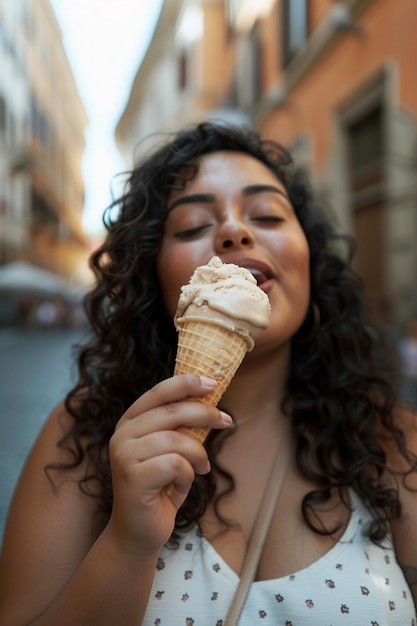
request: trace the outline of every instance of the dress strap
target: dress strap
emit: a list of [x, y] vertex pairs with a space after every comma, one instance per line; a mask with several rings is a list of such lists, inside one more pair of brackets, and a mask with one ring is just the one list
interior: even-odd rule
[[236, 590], [225, 622], [225, 626], [235, 626], [238, 624], [252, 584], [259, 562], [267, 535], [277, 503], [279, 499], [290, 462], [288, 457], [284, 471], [282, 471], [282, 465], [281, 447], [275, 456], [273, 464], [257, 513], [250, 535], [246, 551], [239, 583]]

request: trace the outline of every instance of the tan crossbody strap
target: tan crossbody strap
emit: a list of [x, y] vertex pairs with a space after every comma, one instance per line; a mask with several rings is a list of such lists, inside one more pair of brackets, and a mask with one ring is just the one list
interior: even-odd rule
[[233, 598], [233, 600], [226, 618], [225, 626], [235, 626], [238, 624], [252, 584], [275, 509], [280, 495], [289, 463], [286, 466], [285, 471], [283, 471], [281, 454], [277, 454], [274, 460], [272, 469], [269, 476], [249, 539], [239, 583]]

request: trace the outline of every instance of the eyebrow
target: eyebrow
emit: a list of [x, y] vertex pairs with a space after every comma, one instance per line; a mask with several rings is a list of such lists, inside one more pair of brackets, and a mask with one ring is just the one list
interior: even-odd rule
[[201, 202], [206, 203], [211, 203], [215, 202], [215, 196], [212, 194], [197, 193], [199, 194], [192, 194], [180, 197], [173, 201], [171, 205], [168, 207], [167, 211], [168, 213], [178, 206], [184, 204], [192, 204]]
[[250, 185], [242, 189], [242, 196], [249, 196], [255, 194], [269, 192], [277, 193], [289, 200], [288, 195], [278, 187], [274, 185], [266, 184], [253, 184], [255, 185]]
[[[216, 199], [214, 194], [199, 193], [197, 194], [193, 194], [182, 196], [173, 201], [167, 210], [168, 213], [178, 206], [185, 204], [192, 204], [201, 202], [204, 203], [213, 203]], [[260, 193], [271, 192], [280, 194], [289, 201], [289, 197], [279, 188], [273, 185], [265, 184], [256, 184], [247, 186], [242, 189], [242, 195], [245, 197]]]

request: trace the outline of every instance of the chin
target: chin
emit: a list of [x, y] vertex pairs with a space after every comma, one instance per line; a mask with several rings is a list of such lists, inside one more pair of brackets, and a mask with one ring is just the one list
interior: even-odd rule
[[271, 355], [271, 353], [281, 353], [282, 349], [286, 349], [290, 347], [292, 338], [292, 334], [282, 333], [269, 333], [270, 329], [267, 329], [259, 336], [252, 351], [247, 353], [246, 359], [257, 358], [264, 355]]

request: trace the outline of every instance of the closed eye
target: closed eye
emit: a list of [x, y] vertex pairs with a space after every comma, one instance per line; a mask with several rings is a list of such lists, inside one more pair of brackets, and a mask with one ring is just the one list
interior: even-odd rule
[[192, 237], [199, 234], [200, 233], [207, 229], [210, 225], [208, 224], [206, 225], [200, 226], [180, 231], [174, 234], [175, 237], [180, 239], [184, 239]]
[[270, 215], [264, 215], [266, 216], [261, 216], [253, 218], [252, 217], [253, 221], [262, 222], [272, 222], [276, 223], [283, 222], [284, 218], [278, 216]]

